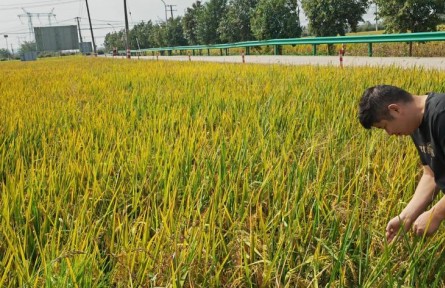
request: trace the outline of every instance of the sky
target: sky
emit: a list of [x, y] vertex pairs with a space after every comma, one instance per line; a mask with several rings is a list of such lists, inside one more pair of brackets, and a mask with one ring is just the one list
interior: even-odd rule
[[[53, 26], [70, 25], [77, 25], [75, 18], [80, 17], [81, 34], [84, 42], [91, 42], [91, 34], [89, 29], [88, 16], [86, 8], [86, 0], [0, 0], [0, 49], [5, 48], [8, 43], [8, 50], [17, 49], [22, 42], [32, 40], [29, 30], [29, 19], [28, 15], [32, 15], [32, 23], [34, 27], [48, 26], [50, 21]], [[124, 0], [88, 0], [89, 9], [93, 27], [93, 32], [97, 47], [102, 47], [104, 40], [106, 34], [114, 31], [118, 31], [125, 27], [124, 8]], [[173, 17], [184, 15], [186, 8], [191, 6], [196, 0], [127, 0], [127, 9], [129, 16], [129, 26], [131, 27], [138, 22], [151, 20], [155, 23], [165, 21], [166, 16], [164, 3], [167, 5], [173, 5]], [[304, 26], [306, 21], [303, 16], [301, 20]], [[363, 18], [371, 19], [370, 13]], [[55, 17], [47, 17], [51, 13], [55, 14]], [[167, 16], [170, 17], [170, 9]], [[8, 35], [7, 39], [4, 35]]]
[[[31, 13], [34, 27], [45, 26], [49, 25], [48, 14], [52, 12], [56, 16], [51, 18], [51, 22], [53, 26], [68, 25], [77, 25], [75, 18], [80, 17], [81, 34], [84, 41], [91, 41], [91, 37], [85, 0], [0, 0], [0, 49], [5, 47], [8, 42], [8, 49], [11, 50], [11, 43], [14, 50], [18, 48], [20, 43], [31, 40], [29, 29], [29, 19], [26, 13]], [[92, 21], [94, 38], [98, 47], [103, 46], [104, 38], [107, 33], [120, 30], [125, 27], [124, 4], [124, 0], [88, 0], [90, 14]], [[161, 21], [165, 21], [165, 7], [162, 0], [127, 0], [127, 10], [130, 18], [128, 18], [130, 27], [134, 24], [144, 21], [152, 20], [154, 22]], [[173, 17], [184, 15], [184, 11], [193, 4], [196, 0], [164, 0], [166, 5], [173, 5]], [[8, 35], [7, 39], [3, 36]], [[17, 15], [23, 15], [21, 18]], [[170, 18], [170, 10], [168, 14]]]

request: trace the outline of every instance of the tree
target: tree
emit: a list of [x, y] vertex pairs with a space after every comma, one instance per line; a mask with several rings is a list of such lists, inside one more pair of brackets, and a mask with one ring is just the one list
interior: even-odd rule
[[202, 10], [197, 15], [197, 34], [196, 34], [199, 44], [216, 44], [221, 42], [220, 35], [218, 31], [218, 27], [221, 20], [225, 17], [225, 13], [227, 0], [209, 0], [209, 2], [206, 2]]
[[26, 41], [21, 44], [19, 49], [20, 53], [20, 55], [22, 55], [26, 52], [37, 51], [36, 43], [33, 41]]
[[[140, 49], [149, 48], [153, 46], [149, 39], [151, 34], [153, 31], [153, 23], [150, 21], [146, 22], [146, 23], [142, 21], [131, 28], [129, 32], [130, 45], [131, 49]], [[126, 35], [124, 29], [117, 32], [107, 33], [105, 37], [104, 44], [106, 50], [111, 51], [115, 46], [118, 50], [122, 50], [126, 49], [125, 40]]]
[[182, 19], [182, 23], [184, 38], [188, 40], [189, 45], [196, 45], [200, 42], [198, 42], [197, 34], [198, 18], [198, 14], [203, 10], [203, 6], [200, 1], [196, 1], [196, 2], [192, 4], [192, 8], [188, 7], [185, 14]]
[[133, 27], [130, 31], [129, 35], [130, 41], [130, 46], [132, 49], [139, 48], [143, 49], [152, 47], [152, 45], [149, 40], [149, 37], [153, 29], [153, 22], [149, 21], [145, 23], [143, 21], [133, 26]]
[[12, 55], [11, 54], [9, 50], [3, 48], [1, 49], [0, 50], [0, 59], [7, 59], [11, 58]]
[[440, 18], [440, 14], [445, 12], [445, 0], [439, 0], [375, 0], [375, 2], [379, 8], [378, 15], [383, 18], [383, 20], [386, 26], [386, 31], [392, 33], [419, 32], [436, 31], [437, 27], [441, 20]]
[[220, 39], [224, 42], [232, 42], [247, 41], [255, 39], [251, 28], [251, 16], [252, 16], [258, 1], [259, 0], [231, 0], [227, 6], [227, 12], [225, 17], [221, 21], [218, 28], [218, 31], [220, 35]]
[[105, 37], [104, 44], [106, 50], [110, 51], [114, 48], [116, 48], [119, 50], [124, 50], [126, 49], [125, 40], [125, 34], [123, 29], [118, 32], [108, 33], [107, 33]]
[[164, 28], [163, 35], [164, 33], [164, 38], [167, 45], [168, 46], [182, 46], [187, 45], [187, 41], [184, 37], [183, 29], [181, 23], [181, 17], [177, 17], [173, 19], [171, 18], [170, 18], [167, 23], [167, 24]]
[[251, 21], [252, 32], [258, 40], [268, 39], [289, 38], [293, 38], [300, 37], [302, 30], [299, 19], [298, 10], [298, 4], [296, 0], [259, 0], [259, 1], [254, 11]]
[[152, 42], [153, 47], [165, 47], [167, 43], [165, 38], [165, 34], [164, 32], [166, 24], [165, 22], [162, 23], [154, 25], [151, 34], [150, 32], [149, 40], [151, 44]]
[[328, 36], [345, 35], [349, 28], [352, 32], [356, 32], [359, 22], [363, 20], [362, 16], [366, 13], [366, 9], [370, 6], [368, 0], [301, 0], [302, 7], [309, 21], [309, 31], [315, 36]]

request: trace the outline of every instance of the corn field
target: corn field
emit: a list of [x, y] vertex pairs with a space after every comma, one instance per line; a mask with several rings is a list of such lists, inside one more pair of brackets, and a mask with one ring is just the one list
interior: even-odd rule
[[401, 235], [397, 243], [389, 246], [383, 238], [387, 221], [400, 213], [413, 194], [422, 169], [417, 153], [409, 139], [388, 137], [383, 131], [366, 131], [357, 120], [358, 101], [365, 88], [382, 83], [397, 85], [415, 94], [445, 90], [445, 72], [424, 69], [315, 67], [112, 60], [92, 58], [66, 57], [28, 63], [0, 62], [0, 287], [443, 287], [445, 283], [445, 231], [443, 227], [431, 238], [417, 238], [409, 233]]

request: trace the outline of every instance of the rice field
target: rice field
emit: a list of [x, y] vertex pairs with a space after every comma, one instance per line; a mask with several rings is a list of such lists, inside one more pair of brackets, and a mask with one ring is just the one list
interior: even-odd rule
[[412, 195], [421, 172], [417, 153], [409, 139], [391, 138], [381, 131], [365, 131], [356, 120], [358, 100], [364, 88], [383, 83], [398, 85], [415, 94], [445, 90], [445, 73], [431, 70], [405, 70], [397, 68], [353, 68], [226, 64], [190, 62], [130, 61], [73, 57], [64, 57], [25, 63], [12, 62], [0, 64], [0, 287], [441, 287], [445, 285], [444, 248], [445, 230], [442, 226], [434, 237], [425, 239], [403, 234], [398, 243], [388, 246], [383, 238], [387, 221], [400, 212]]

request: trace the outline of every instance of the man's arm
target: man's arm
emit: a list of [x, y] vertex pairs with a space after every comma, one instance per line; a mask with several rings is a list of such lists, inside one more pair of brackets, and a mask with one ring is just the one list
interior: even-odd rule
[[[412, 228], [414, 233], [419, 236], [426, 235], [428, 236], [433, 234], [439, 227], [441, 221], [445, 219], [445, 197], [438, 201], [431, 209], [421, 214], [415, 221]], [[438, 111], [437, 116], [431, 123], [432, 136], [434, 141], [436, 143], [436, 148], [442, 151], [435, 151], [439, 154], [443, 155], [445, 151], [445, 113], [442, 111]], [[443, 169], [439, 169], [441, 170], [436, 171], [438, 178], [443, 178]], [[439, 159], [442, 157], [438, 157]]]
[[436, 185], [434, 178], [434, 173], [429, 166], [425, 165], [423, 168], [423, 174], [418, 184], [415, 192], [411, 200], [405, 208], [399, 215], [404, 222], [409, 223], [408, 227], [410, 227], [420, 214], [424, 212], [428, 205], [433, 201], [439, 190]]
[[[439, 190], [436, 185], [434, 178], [434, 173], [426, 164], [423, 168], [423, 174], [418, 184], [415, 192], [412, 198], [408, 204], [399, 215], [390, 220], [386, 228], [386, 237], [388, 242], [391, 242], [397, 234], [401, 226], [406, 231], [410, 228], [414, 221], [424, 212], [427, 207], [432, 201]], [[444, 210], [445, 208], [445, 199], [444, 201]]]
[[441, 200], [434, 205], [431, 209], [421, 214], [413, 224], [413, 232], [418, 236], [422, 236], [424, 235], [429, 236], [435, 233], [439, 227], [441, 221], [445, 219], [445, 195]]

